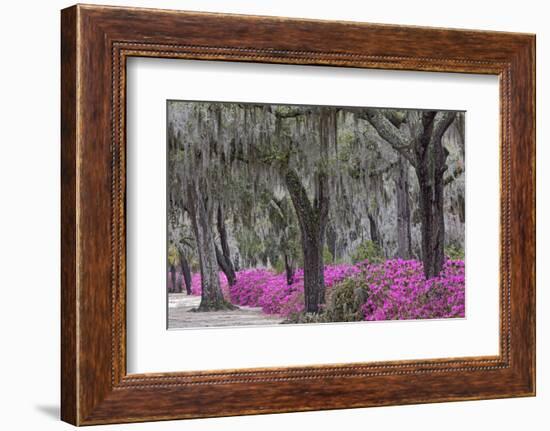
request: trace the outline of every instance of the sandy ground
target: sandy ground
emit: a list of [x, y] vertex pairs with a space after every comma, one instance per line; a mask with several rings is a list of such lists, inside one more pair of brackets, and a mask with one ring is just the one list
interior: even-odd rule
[[199, 306], [200, 302], [200, 296], [189, 296], [184, 293], [170, 293], [168, 301], [168, 312], [169, 320], [168, 325], [170, 329], [179, 328], [208, 327], [237, 326], [266, 325], [271, 325], [281, 323], [283, 319], [276, 316], [271, 316], [263, 313], [260, 307], [239, 306], [239, 310], [227, 311], [201, 312], [191, 312], [190, 310]]

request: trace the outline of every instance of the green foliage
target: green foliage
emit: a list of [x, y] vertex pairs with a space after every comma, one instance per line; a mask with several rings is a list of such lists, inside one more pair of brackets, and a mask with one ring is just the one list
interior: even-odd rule
[[319, 313], [308, 313], [304, 312], [292, 314], [282, 323], [317, 323], [346, 322], [363, 321], [363, 316], [361, 306], [368, 300], [368, 288], [365, 276], [359, 276], [346, 279], [334, 285], [327, 293], [326, 304], [323, 311]]
[[325, 312], [328, 321], [344, 322], [359, 321], [363, 319], [361, 308], [362, 304], [367, 300], [368, 294], [368, 288], [365, 277], [361, 276], [346, 279], [335, 285], [330, 291], [330, 296], [327, 300], [327, 307]]
[[464, 250], [464, 249], [459, 247], [459, 246], [452, 244], [446, 247], [445, 248], [445, 255], [449, 257], [450, 259], [455, 260], [464, 260], [465, 255]]
[[333, 256], [329, 250], [330, 249], [326, 246], [324, 246], [323, 251], [323, 262], [326, 263], [324, 264], [333, 262]]
[[352, 255], [352, 259], [353, 263], [361, 262], [368, 259], [372, 263], [380, 263], [384, 260], [384, 256], [382, 250], [377, 244], [370, 240], [366, 240], [359, 244], [355, 250]]
[[168, 264], [171, 265], [178, 265], [179, 255], [177, 248], [174, 244], [169, 244], [168, 251]]
[[273, 268], [276, 273], [279, 274], [285, 271], [285, 266], [284, 261], [282, 258], [278, 257], [277, 258], [276, 260], [271, 262]]
[[243, 229], [235, 232], [235, 236], [238, 244], [240, 253], [244, 261], [243, 263], [247, 265], [254, 266], [258, 263], [258, 259], [264, 252], [264, 248], [261, 239], [256, 232], [247, 229]]

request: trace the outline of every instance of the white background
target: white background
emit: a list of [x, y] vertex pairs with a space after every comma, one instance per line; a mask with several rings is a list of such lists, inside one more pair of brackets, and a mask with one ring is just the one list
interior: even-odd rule
[[[71, 428], [57, 420], [59, 405], [59, 90], [59, 10], [70, 2], [54, 1], [4, 2], [0, 19], [2, 47], [0, 121], [0, 188], [2, 207], [0, 214], [0, 285], [4, 294], [0, 303], [0, 317], [2, 341], [0, 397], [1, 404], [0, 427], [10, 430], [29, 429], [51, 430]], [[166, 8], [365, 21], [387, 23], [532, 32], [537, 33], [538, 184], [538, 287], [537, 291], [538, 331], [538, 397], [532, 398], [304, 413], [100, 427], [95, 429], [198, 430], [316, 429], [323, 430], [369, 428], [387, 430], [406, 428], [410, 430], [459, 430], [485, 428], [504, 430], [533, 429], [548, 429], [550, 395], [548, 311], [550, 307], [549, 297], [544, 288], [550, 273], [543, 263], [549, 259], [550, 229], [541, 221], [550, 217], [550, 171], [542, 168], [550, 164], [550, 152], [544, 144], [549, 138], [550, 127], [545, 119], [550, 118], [549, 75], [550, 32], [545, 2], [532, 0], [483, 2], [464, 0], [445, 7], [440, 1], [424, 1], [360, 2], [352, 0], [333, 2], [299, 2], [295, 0], [249, 1], [224, 0], [170, 1], [137, 0], [112, 2], [106, 0], [102, 3]]]
[[[143, 58], [130, 60], [128, 64], [128, 117], [127, 168], [128, 172], [127, 225], [128, 372], [132, 373], [359, 362], [470, 356], [498, 355], [499, 307], [499, 228], [495, 220], [499, 219], [499, 84], [497, 76], [395, 71], [366, 70], [345, 68], [233, 63]], [[287, 103], [451, 109], [466, 111], [466, 319], [348, 323], [324, 325], [292, 325], [166, 331], [166, 99], [210, 100]]]

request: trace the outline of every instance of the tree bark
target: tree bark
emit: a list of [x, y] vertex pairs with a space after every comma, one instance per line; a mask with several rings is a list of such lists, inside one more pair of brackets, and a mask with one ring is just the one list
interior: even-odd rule
[[186, 257], [185, 256], [182, 249], [179, 249], [178, 251], [180, 259], [180, 264], [182, 272], [182, 279], [185, 285], [187, 295], [191, 295], [192, 291], [191, 288], [192, 280], [190, 267]]
[[176, 292], [179, 293], [183, 292], [183, 277], [178, 278], [177, 275], [177, 266], [176, 269]]
[[211, 226], [211, 206], [207, 199], [201, 191], [199, 185], [194, 181], [188, 184], [187, 193], [189, 205], [188, 211], [191, 219], [197, 245], [201, 278], [201, 303], [196, 311], [210, 311], [236, 308], [224, 299], [219, 280], [218, 265], [216, 257], [216, 247], [214, 241], [214, 236]]
[[295, 271], [294, 264], [291, 258], [285, 252], [284, 257], [285, 269], [287, 285], [292, 285], [294, 282], [294, 273]]
[[380, 247], [382, 247], [382, 243], [375, 217], [369, 212], [367, 214], [369, 220], [370, 238], [372, 242], [376, 244]]
[[219, 265], [226, 277], [229, 285], [232, 286], [236, 283], [236, 273], [231, 258], [230, 250], [227, 237], [227, 231], [223, 214], [222, 206], [218, 204], [217, 217], [217, 227], [220, 239], [221, 247], [221, 251], [216, 246], [216, 257]]
[[[324, 304], [325, 300], [324, 269], [323, 257], [324, 235], [328, 210], [328, 196], [323, 196], [318, 205], [312, 205], [302, 184], [296, 172], [288, 169], [285, 180], [297, 217], [299, 224], [301, 236], [301, 242], [304, 259], [304, 283], [305, 311], [311, 313], [317, 313], [319, 310], [319, 305]], [[321, 202], [323, 207], [327, 206], [326, 210], [320, 206]]]
[[409, 111], [405, 117], [408, 124], [408, 133], [398, 123], [387, 117], [383, 110], [377, 109], [366, 109], [362, 117], [371, 123], [381, 137], [413, 165], [419, 183], [420, 193], [422, 259], [426, 278], [430, 278], [440, 274], [444, 261], [444, 246], [445, 232], [443, 208], [444, 185], [443, 180], [443, 174], [447, 168], [446, 163], [447, 152], [442, 143], [442, 136], [456, 118], [456, 113], [448, 111]]
[[174, 292], [178, 293], [177, 287], [176, 284], [177, 279], [176, 268], [174, 264], [171, 264], [169, 270], [170, 272], [172, 292]]
[[327, 245], [332, 258], [332, 263], [336, 262], [337, 256], [337, 241], [338, 239], [337, 234], [335, 230], [330, 223], [327, 228], [326, 234], [327, 240]]
[[409, 169], [409, 165], [405, 158], [401, 156], [399, 156], [398, 170], [399, 170], [396, 182], [397, 214], [397, 243], [398, 247], [397, 252], [397, 257], [404, 259], [410, 259], [412, 255], [411, 238], [410, 215], [409, 186], [408, 173]]
[[443, 184], [433, 184], [428, 174], [423, 170], [418, 170], [417, 175], [420, 186], [420, 207], [422, 224], [421, 227], [422, 256], [424, 267], [424, 272], [427, 279], [438, 275], [441, 271], [444, 261], [444, 222], [441, 197], [443, 193]]
[[455, 118], [447, 113], [441, 116], [434, 112], [424, 112], [421, 119], [423, 128], [423, 132], [415, 148], [415, 152], [417, 163], [415, 168], [420, 188], [420, 206], [422, 222], [421, 234], [424, 271], [426, 278], [438, 276], [444, 266], [444, 253], [445, 231], [443, 206], [444, 202], [444, 186], [443, 177], [447, 168], [446, 163], [447, 151], [442, 144], [442, 136]]
[[[301, 235], [301, 242], [304, 259], [304, 283], [305, 311], [309, 313], [319, 313], [321, 305], [325, 303], [324, 264], [323, 259], [323, 252], [329, 207], [328, 180], [324, 165], [320, 166], [316, 174], [314, 200], [312, 204], [298, 175], [293, 169], [287, 168], [285, 175], [285, 182], [289, 193], [298, 219]], [[336, 141], [336, 109], [323, 107], [320, 111], [319, 126], [321, 160], [326, 160], [328, 148], [334, 148]]]
[[216, 259], [219, 267], [222, 271], [226, 277], [228, 284], [232, 287], [236, 282], [236, 276], [234, 271], [230, 263], [223, 254], [219, 247], [216, 245], [215, 247]]

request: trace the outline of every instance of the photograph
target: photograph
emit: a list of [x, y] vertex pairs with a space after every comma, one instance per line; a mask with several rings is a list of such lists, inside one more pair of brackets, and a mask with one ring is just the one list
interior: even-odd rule
[[465, 318], [465, 111], [270, 104], [232, 102], [167, 100], [167, 329], [291, 324]]

